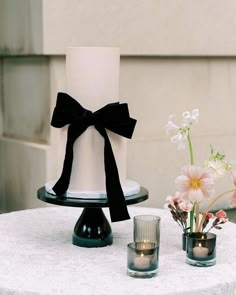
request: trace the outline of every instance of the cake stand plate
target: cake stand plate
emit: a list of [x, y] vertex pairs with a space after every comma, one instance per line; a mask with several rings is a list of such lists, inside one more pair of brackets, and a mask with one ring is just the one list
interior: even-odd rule
[[[104, 207], [108, 207], [107, 199], [98, 199], [61, 197], [51, 194], [46, 191], [45, 186], [37, 190], [37, 197], [42, 201], [53, 204], [58, 205], [74, 207], [85, 207], [77, 222], [75, 225], [72, 240], [72, 244], [83, 247], [102, 247], [113, 244], [113, 239], [111, 227], [102, 209]], [[148, 199], [148, 190], [143, 187], [142, 186], [140, 190], [137, 194], [125, 197], [126, 203], [128, 205], [137, 203], [142, 202]]]

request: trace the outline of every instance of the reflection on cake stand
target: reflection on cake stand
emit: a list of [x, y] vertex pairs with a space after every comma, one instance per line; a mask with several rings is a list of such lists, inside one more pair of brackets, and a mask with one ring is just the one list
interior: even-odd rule
[[[74, 207], [84, 207], [84, 209], [76, 224], [75, 224], [72, 241], [74, 245], [85, 247], [103, 247], [112, 244], [113, 240], [112, 232], [111, 227], [102, 209], [104, 207], [108, 207], [107, 199], [100, 199], [61, 197], [56, 196], [47, 192], [44, 186], [37, 191], [37, 197], [42, 201], [53, 204], [58, 205]], [[142, 187], [141, 187], [140, 191], [136, 194], [124, 197], [127, 205], [129, 205], [137, 203], [142, 202], [148, 199], [148, 190]]]

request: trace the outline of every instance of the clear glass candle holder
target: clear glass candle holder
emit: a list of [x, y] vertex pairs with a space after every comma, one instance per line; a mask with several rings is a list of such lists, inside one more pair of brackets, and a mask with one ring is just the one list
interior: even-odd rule
[[192, 266], [205, 267], [212, 266], [216, 264], [216, 235], [212, 233], [194, 233], [187, 235], [187, 243], [186, 260], [187, 264], [194, 265]]
[[158, 269], [159, 247], [154, 243], [132, 242], [127, 245], [127, 274], [132, 277], [137, 278], [151, 278], [156, 276], [157, 274]]
[[146, 242], [155, 243], [158, 247], [160, 243], [160, 217], [153, 215], [139, 215], [134, 217], [134, 242], [139, 242], [144, 243]]
[[187, 237], [188, 233], [183, 233], [182, 236], [182, 250], [185, 251], [186, 251], [187, 239]]

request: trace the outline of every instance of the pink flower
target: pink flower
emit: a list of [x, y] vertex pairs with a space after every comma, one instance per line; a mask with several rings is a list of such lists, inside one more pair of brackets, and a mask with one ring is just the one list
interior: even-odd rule
[[230, 207], [232, 207], [236, 206], [236, 190], [231, 197], [230, 201], [229, 205], [230, 203]]
[[193, 204], [189, 202], [183, 202], [179, 203], [179, 206], [182, 211], [189, 212], [192, 210]]
[[206, 214], [203, 210], [202, 215], [205, 215], [205, 218], [209, 220], [209, 219], [213, 219], [215, 217], [214, 214], [213, 214], [209, 212]]
[[216, 213], [216, 217], [220, 219], [225, 218], [226, 218], [227, 215], [225, 211], [221, 209], [222, 210], [220, 210]]
[[[236, 192], [235, 190], [232, 196], [231, 195], [230, 203], [230, 207], [232, 207], [236, 206]], [[234, 184], [236, 187], [236, 171], [231, 171], [231, 176]]]
[[199, 202], [205, 197], [205, 198], [209, 198], [213, 193], [213, 189], [214, 181], [213, 175], [208, 169], [199, 167], [197, 166], [185, 166], [182, 170], [182, 175], [178, 176], [176, 179], [176, 183], [179, 189], [180, 193], [180, 197], [186, 201]]
[[176, 194], [177, 195], [171, 196], [167, 196], [166, 201], [168, 203], [173, 203], [171, 204], [178, 203], [182, 202], [182, 201], [179, 195], [180, 195], [178, 191]]
[[236, 171], [231, 171], [231, 176], [234, 184], [236, 187]]

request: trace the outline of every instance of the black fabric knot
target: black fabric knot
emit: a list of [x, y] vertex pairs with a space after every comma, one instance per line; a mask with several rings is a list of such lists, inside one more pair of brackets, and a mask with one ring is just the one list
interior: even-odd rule
[[104, 163], [106, 179], [106, 188], [108, 203], [112, 222], [125, 220], [130, 218], [128, 213], [124, 196], [120, 182], [119, 175], [109, 138], [106, 131], [108, 129], [117, 134], [127, 138], [131, 138], [137, 121], [129, 116], [128, 105], [125, 103], [121, 104], [117, 102], [108, 104], [95, 112], [94, 113], [89, 110], [84, 109], [77, 101], [67, 94], [62, 92], [58, 93], [56, 106], [53, 113], [51, 124], [53, 127], [60, 128], [69, 124], [67, 139], [65, 156], [62, 173], [59, 179], [53, 188], [56, 195], [61, 196], [65, 194], [69, 186], [70, 179], [73, 160], [73, 146], [76, 139], [90, 126], [94, 125], [96, 129], [104, 139]]
[[95, 116], [93, 112], [89, 110], [85, 110], [85, 111], [81, 119], [84, 123], [84, 124], [88, 126], [88, 127], [91, 126], [95, 125]]

